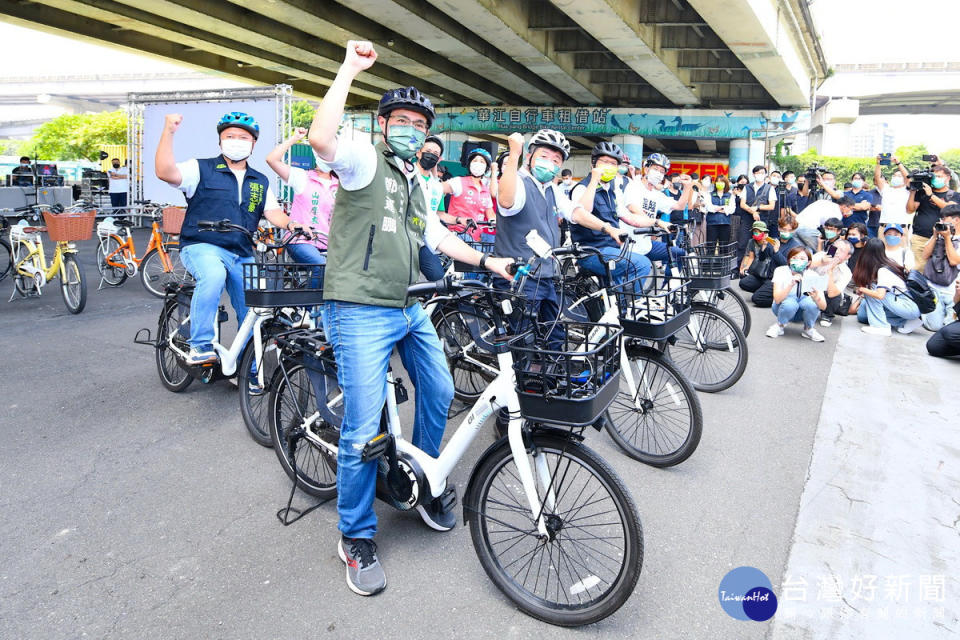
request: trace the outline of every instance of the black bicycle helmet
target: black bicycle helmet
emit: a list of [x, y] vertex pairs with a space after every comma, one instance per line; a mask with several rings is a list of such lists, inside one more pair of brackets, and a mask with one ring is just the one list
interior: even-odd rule
[[260, 131], [259, 125], [255, 118], [245, 113], [239, 112], [231, 112], [223, 115], [219, 121], [217, 127], [218, 134], [222, 133], [222, 131], [228, 128], [235, 127], [243, 129], [249, 132], [257, 141]]
[[386, 117], [393, 111], [397, 109], [408, 109], [420, 113], [426, 117], [428, 129], [432, 124], [436, 115], [434, 108], [430, 100], [413, 86], [407, 87], [392, 89], [383, 94], [378, 107], [378, 115]]
[[563, 133], [550, 129], [540, 129], [530, 139], [528, 145], [528, 149], [531, 154], [537, 146], [545, 146], [556, 150], [561, 153], [564, 161], [568, 160], [570, 153], [570, 145]]
[[429, 143], [433, 143], [439, 146], [440, 150], [440, 155], [442, 156], [444, 152], [444, 146], [443, 142], [439, 136], [435, 135], [430, 135], [425, 138], [424, 144]]
[[622, 150], [616, 143], [604, 141], [595, 145], [591, 153], [591, 164], [594, 164], [599, 157], [604, 156], [610, 157], [614, 159], [619, 163], [623, 162], [624, 155]]

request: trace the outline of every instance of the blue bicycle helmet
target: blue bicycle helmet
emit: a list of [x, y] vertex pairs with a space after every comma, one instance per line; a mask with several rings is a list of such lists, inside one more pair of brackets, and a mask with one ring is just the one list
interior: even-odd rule
[[670, 167], [670, 161], [665, 155], [658, 153], [651, 153], [648, 157], [644, 165], [646, 167], [653, 165], [659, 165], [663, 167], [665, 171], [669, 171]]
[[434, 108], [430, 100], [413, 86], [388, 90], [379, 101], [378, 115], [386, 117], [393, 111], [397, 109], [408, 109], [420, 113], [427, 118], [427, 128], [431, 127], [436, 115]]
[[466, 159], [468, 166], [474, 156], [479, 156], [483, 158], [486, 162], [488, 167], [492, 164], [492, 158], [488, 151], [481, 147], [476, 147], [469, 152]]
[[248, 131], [257, 141], [260, 131], [260, 127], [256, 120], [251, 116], [245, 113], [239, 112], [230, 112], [222, 116], [217, 126], [217, 131], [219, 135], [224, 130], [231, 127], [237, 127]]

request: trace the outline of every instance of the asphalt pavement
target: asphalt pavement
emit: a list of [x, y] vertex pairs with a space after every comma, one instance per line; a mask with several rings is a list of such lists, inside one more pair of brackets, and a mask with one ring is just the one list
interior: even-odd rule
[[[244, 430], [233, 385], [194, 383], [185, 393], [173, 394], [159, 384], [152, 348], [132, 343], [139, 327], [155, 327], [161, 304], [134, 278], [119, 288], [98, 291], [93, 244], [81, 242], [81, 257], [89, 279], [87, 308], [78, 317], [68, 314], [55, 287], [39, 298], [6, 302], [12, 283], [0, 282], [0, 349], [3, 381], [0, 405], [0, 549], [0, 638], [120, 638], [439, 637], [490, 638], [588, 637], [760, 639], [768, 635], [770, 624], [731, 619], [718, 605], [718, 587], [726, 572], [743, 565], [757, 567], [778, 586], [786, 567], [839, 328], [823, 329], [827, 342], [813, 345], [794, 330], [774, 341], [762, 335], [773, 318], [769, 310], [755, 310], [748, 371], [734, 388], [716, 395], [701, 394], [705, 422], [701, 444], [692, 458], [672, 469], [653, 469], [625, 457], [605, 433], [588, 432], [587, 443], [610, 462], [634, 496], [644, 526], [645, 559], [635, 593], [622, 609], [597, 625], [573, 630], [552, 628], [519, 612], [489, 581], [477, 559], [466, 526], [441, 534], [428, 529], [415, 513], [401, 513], [377, 502], [380, 525], [378, 544], [390, 586], [376, 598], [361, 598], [348, 591], [336, 550], [336, 510], [329, 503], [287, 528], [274, 515], [286, 503], [290, 485], [273, 452], [254, 443]], [[493, 440], [493, 426], [478, 437], [452, 478], [462, 494], [475, 459]], [[413, 402], [400, 406], [408, 423]], [[313, 504], [299, 495], [295, 507]]]

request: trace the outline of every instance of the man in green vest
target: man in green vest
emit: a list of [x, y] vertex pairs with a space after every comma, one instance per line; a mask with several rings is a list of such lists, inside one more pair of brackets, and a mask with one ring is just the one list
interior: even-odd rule
[[[377, 529], [373, 504], [378, 462], [360, 462], [363, 446], [378, 434], [380, 413], [387, 395], [386, 375], [392, 351], [395, 345], [416, 389], [416, 415], [412, 443], [429, 455], [437, 457], [454, 389], [442, 347], [423, 307], [407, 297], [407, 288], [418, 280], [420, 247], [424, 244], [460, 261], [484, 267], [506, 278], [510, 259], [489, 257], [473, 249], [442, 227], [435, 215], [427, 215], [427, 204], [413, 162], [436, 115], [430, 100], [413, 87], [389, 90], [380, 101], [377, 118], [383, 136], [374, 144], [336, 137], [351, 83], [358, 74], [372, 66], [378, 56], [370, 42], [349, 41], [345, 59], [314, 117], [308, 139], [318, 156], [338, 174], [340, 186], [331, 223], [324, 288], [324, 327], [338, 363], [338, 380], [344, 395], [344, 415], [339, 443], [337, 479], [340, 540], [337, 554], [345, 562], [348, 587], [359, 595], [372, 595], [385, 589], [386, 582], [373, 539]], [[456, 525], [456, 515], [435, 500], [417, 508], [426, 525], [445, 532]]]

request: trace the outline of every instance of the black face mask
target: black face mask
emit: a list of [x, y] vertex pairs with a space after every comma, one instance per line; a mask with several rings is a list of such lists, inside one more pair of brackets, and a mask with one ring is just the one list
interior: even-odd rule
[[435, 167], [438, 163], [440, 159], [438, 155], [433, 153], [427, 152], [423, 152], [418, 162], [423, 169], [429, 170]]
[[121, 166], [120, 165], [119, 163], [113, 163], [113, 168], [117, 169]]

